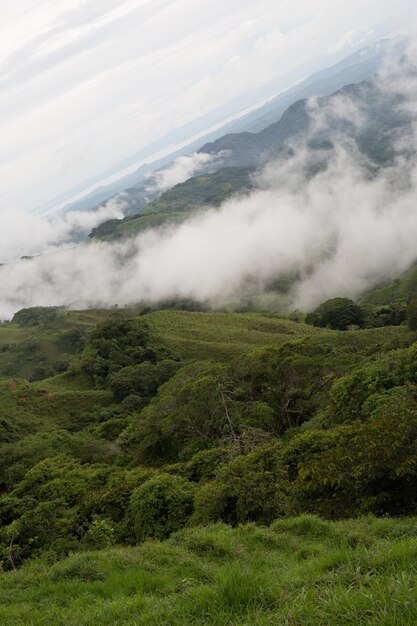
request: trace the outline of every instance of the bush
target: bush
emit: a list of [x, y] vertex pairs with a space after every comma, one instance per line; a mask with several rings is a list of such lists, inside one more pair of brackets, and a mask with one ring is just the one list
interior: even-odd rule
[[378, 396], [372, 413], [365, 422], [358, 421], [329, 430], [325, 436], [323, 432], [310, 433], [295, 437], [292, 443], [292, 455], [298, 466], [293, 488], [297, 511], [310, 511], [329, 518], [347, 517], [369, 512], [379, 515], [415, 514], [417, 503], [415, 488], [417, 472], [416, 462], [417, 414], [416, 388], [411, 386], [394, 388]]
[[132, 395], [138, 395], [144, 398], [151, 398], [156, 394], [158, 387], [171, 378], [179, 368], [179, 363], [171, 360], [166, 359], [155, 364], [150, 362], [144, 362], [138, 365], [124, 367], [114, 374], [110, 376], [109, 381], [110, 388], [117, 400], [122, 401], [126, 398]]
[[103, 549], [114, 545], [114, 529], [112, 523], [108, 520], [96, 516], [92, 521], [84, 537], [84, 544], [90, 549]]
[[364, 327], [367, 328], [378, 328], [386, 326], [398, 326], [407, 321], [407, 309], [404, 303], [399, 302], [383, 306], [376, 306], [369, 304], [362, 305], [361, 308], [363, 313]]
[[57, 316], [62, 307], [56, 307], [52, 306], [48, 307], [37, 306], [39, 307], [24, 308], [15, 313], [12, 322], [24, 326], [41, 324], [42, 323], [53, 321]]
[[214, 521], [221, 521], [234, 525], [251, 521], [267, 524], [285, 513], [287, 506], [287, 474], [282, 462], [282, 446], [279, 441], [259, 447], [248, 455], [238, 457], [220, 468], [215, 480], [202, 487], [196, 495], [195, 512], [193, 520], [198, 523], [208, 523]]
[[134, 491], [131, 498], [131, 511], [136, 541], [142, 541], [149, 537], [162, 539], [185, 526], [193, 511], [193, 505], [196, 486], [184, 478], [167, 474], [161, 474], [149, 480]]
[[[126, 375], [122, 375], [121, 384], [114, 383], [117, 395], [126, 383], [129, 387], [124, 396], [136, 391], [134, 382], [139, 378], [133, 368], [141, 364], [154, 364], [170, 357], [169, 352], [164, 348], [157, 348], [152, 345], [149, 327], [146, 321], [142, 318], [125, 318], [119, 313], [115, 313], [96, 327], [91, 336], [81, 360], [81, 367], [98, 385], [107, 385], [110, 379], [126, 368]], [[149, 378], [149, 374], [147, 370], [142, 377]]]
[[347, 330], [350, 325], [363, 326], [363, 313], [360, 307], [351, 300], [347, 298], [336, 298], [325, 301], [315, 311], [307, 315], [305, 321], [307, 323], [317, 327], [328, 327], [337, 330]]

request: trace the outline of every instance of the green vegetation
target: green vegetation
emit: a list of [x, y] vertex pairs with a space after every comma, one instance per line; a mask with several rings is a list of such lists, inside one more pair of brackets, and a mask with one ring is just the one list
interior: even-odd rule
[[364, 304], [387, 305], [400, 302], [404, 303], [411, 297], [417, 297], [417, 265], [414, 265], [406, 272], [401, 276], [393, 281], [370, 292], [360, 301]]
[[107, 311], [64, 311], [54, 307], [36, 307], [31, 309], [24, 309], [15, 315], [12, 322], [5, 322], [0, 325], [0, 377], [14, 377], [25, 378], [32, 381], [43, 379], [66, 371], [72, 359], [83, 351], [89, 334], [99, 321], [109, 315]]
[[[412, 313], [409, 305], [408, 309], [405, 302], [394, 302], [388, 305], [384, 305], [380, 306], [365, 302], [358, 304], [347, 298], [336, 298], [325, 301], [316, 310], [306, 315], [305, 319], [306, 323], [311, 324], [316, 327], [329, 328], [336, 330], [346, 330], [350, 327], [367, 328], [378, 328], [388, 326], [398, 326], [409, 320]], [[411, 330], [415, 330], [409, 325]]]
[[319, 327], [328, 327], [337, 330], [346, 330], [352, 325], [363, 326], [363, 315], [360, 307], [351, 300], [347, 298], [334, 298], [323, 303], [313, 312], [306, 316], [306, 322]]
[[317, 330], [306, 325], [296, 323], [278, 316], [258, 313], [224, 313], [196, 312], [164, 310], [150, 313], [146, 318], [155, 337], [183, 360], [197, 359], [201, 360], [230, 361], [232, 358], [258, 347], [281, 344], [291, 339], [301, 338], [317, 334]]
[[212, 174], [197, 176], [175, 186], [162, 194], [155, 200], [151, 202], [138, 214], [119, 220], [113, 219], [105, 222], [94, 229], [90, 234], [90, 238], [98, 238], [106, 240], [118, 239], [136, 235], [146, 230], [164, 225], [171, 225], [181, 223], [199, 210], [219, 206], [225, 200], [236, 194], [245, 194], [252, 188], [251, 175], [255, 168], [237, 168], [233, 167], [222, 169]]
[[[294, 623], [371, 623], [414, 624], [415, 603], [404, 603], [414, 581], [415, 522], [411, 519], [378, 519], [368, 516], [411, 516], [417, 514], [417, 383], [416, 334], [405, 324], [378, 327], [374, 307], [361, 305], [365, 328], [337, 323], [349, 330], [322, 328], [265, 313], [210, 313], [174, 310], [139, 310], [72, 312], [39, 308], [22, 312], [0, 329], [21, 350], [28, 333], [35, 333], [43, 349], [71, 355], [65, 372], [33, 383], [14, 377], [0, 380], [0, 554], [3, 572], [0, 596], [0, 623], [40, 623], [47, 618], [53, 623], [268, 624], [291, 618]], [[318, 308], [340, 314], [340, 300]], [[0, 369], [6, 367], [9, 351], [0, 352]], [[342, 301], [342, 315], [353, 304]], [[355, 571], [355, 597], [350, 589]]]
[[417, 622], [416, 585], [417, 527], [414, 519], [391, 520], [368, 517], [353, 521], [325, 522], [311, 516], [275, 521], [269, 529], [251, 524], [232, 529], [221, 524], [179, 532], [163, 543], [149, 542], [137, 547], [103, 549], [99, 551], [73, 554], [62, 562], [51, 565], [43, 561], [36, 561], [17, 572], [3, 574], [0, 589], [0, 622], [6, 626], [25, 624], [40, 626], [48, 622], [57, 626], [78, 625], [88, 626], [121, 624], [156, 626], [216, 625], [247, 624], [262, 626], [274, 624], [302, 624], [306, 626], [413, 625]]

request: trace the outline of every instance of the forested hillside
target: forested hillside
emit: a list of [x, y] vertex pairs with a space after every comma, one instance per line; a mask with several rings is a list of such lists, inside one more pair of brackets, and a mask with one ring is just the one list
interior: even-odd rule
[[[119, 543], [132, 543], [149, 536], [163, 537], [187, 524], [219, 521], [234, 524], [250, 521], [269, 523], [277, 517], [309, 511], [332, 519], [367, 512], [378, 514], [413, 513], [416, 504], [412, 489], [414, 474], [415, 348], [415, 336], [405, 324], [389, 327], [335, 331], [262, 314], [194, 313], [168, 310], [129, 317], [129, 313], [112, 313], [84, 336], [85, 348], [73, 356], [67, 372], [33, 384], [14, 378], [2, 382], [2, 537], [5, 568], [47, 551], [62, 556], [70, 550], [85, 548], [98, 526]], [[60, 313], [53, 321], [38, 320], [38, 336], [49, 340], [48, 324], [68, 324], [68, 315], [79, 321], [88, 315]], [[6, 333], [25, 331], [27, 313], [5, 327]], [[158, 492], [156, 507], [151, 503]]]
[[[9, 352], [25, 355], [28, 332], [34, 332], [45, 354], [52, 354], [77, 334], [77, 350], [64, 352], [69, 362], [64, 373], [32, 383], [23, 378], [35, 378], [30, 368], [1, 381], [0, 528], [2, 569], [22, 572], [4, 574], [2, 623], [40, 623], [46, 616], [57, 624], [81, 621], [107, 623], [189, 623], [210, 611], [215, 623], [230, 623], [231, 616], [263, 625], [289, 611], [308, 624], [331, 614], [333, 623], [360, 623], [369, 591], [375, 625], [384, 610], [394, 620], [412, 579], [411, 556], [414, 546], [414, 522], [361, 521], [335, 525], [308, 518], [293, 521], [292, 516], [308, 513], [330, 520], [370, 515], [398, 517], [417, 513], [416, 477], [417, 403], [416, 335], [406, 325], [342, 329], [320, 328], [319, 310], [309, 324], [263, 313], [229, 314], [173, 310], [153, 311], [73, 312], [40, 308], [18, 312], [13, 322], [0, 326], [0, 331], [16, 344], [0, 354], [3, 377], [10, 366]], [[351, 606], [351, 622], [341, 621], [355, 562], [360, 564], [357, 580], [359, 600]], [[309, 600], [315, 608], [295, 602], [295, 590], [310, 595], [309, 588], [332, 590], [337, 603], [327, 594], [319, 605], [314, 594]], [[293, 583], [285, 592], [272, 572], [278, 563]], [[151, 538], [162, 540], [179, 531], [168, 543], [131, 548]], [[340, 322], [340, 307], [346, 302], [326, 305], [334, 313], [328, 325]], [[161, 567], [165, 559], [176, 555], [172, 571]], [[373, 584], [368, 587], [366, 570], [373, 561]], [[29, 618], [28, 608], [34, 601], [41, 608]], [[80, 599], [87, 593], [91, 599], [91, 609]], [[128, 601], [129, 589], [135, 589], [135, 602]], [[410, 620], [415, 614], [411, 604], [405, 611]], [[389, 599], [380, 584], [392, 587]], [[403, 586], [396, 583], [396, 575], [405, 576]], [[246, 584], [237, 574], [248, 571]], [[23, 588], [31, 580], [30, 598]], [[67, 609], [59, 603], [64, 592]], [[18, 599], [11, 589], [22, 589]], [[60, 564], [50, 565], [75, 552]]]

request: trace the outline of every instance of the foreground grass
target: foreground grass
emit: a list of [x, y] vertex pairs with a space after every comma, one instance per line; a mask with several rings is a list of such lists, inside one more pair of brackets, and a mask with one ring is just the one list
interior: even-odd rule
[[50, 566], [41, 562], [34, 562], [18, 571], [0, 575], [0, 623], [4, 625], [30, 624], [79, 625], [124, 624], [154, 626], [185, 626], [189, 624], [267, 626], [278, 624], [307, 626], [412, 625], [417, 624], [417, 519], [394, 520], [369, 518], [333, 523], [309, 516], [277, 521], [269, 529], [249, 525], [233, 529], [221, 524], [182, 531], [164, 543], [150, 542], [138, 547], [74, 554], [62, 562]]

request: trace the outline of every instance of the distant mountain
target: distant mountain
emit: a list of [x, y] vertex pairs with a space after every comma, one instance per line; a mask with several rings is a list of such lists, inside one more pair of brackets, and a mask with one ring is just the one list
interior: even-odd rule
[[[246, 192], [253, 187], [251, 173], [274, 158], [287, 158], [300, 145], [309, 149], [311, 155], [308, 176], [324, 166], [333, 154], [333, 143], [335, 138], [350, 139], [369, 160], [371, 169], [378, 168], [391, 162], [396, 154], [393, 141], [411, 119], [406, 111], [398, 107], [401, 98], [390, 91], [381, 89], [375, 80], [355, 85], [348, 85], [330, 96], [317, 98], [313, 105], [305, 99], [292, 104], [284, 113], [280, 120], [258, 133], [240, 133], [230, 134], [202, 147], [201, 152], [225, 153], [223, 160], [228, 166], [213, 174], [194, 177], [166, 192], [152, 202], [136, 216], [130, 216], [124, 220], [112, 220], [101, 225], [92, 232], [90, 236], [111, 239], [134, 235], [144, 230], [166, 223], [179, 223], [197, 209], [218, 205], [225, 199], [236, 193]], [[325, 116], [325, 124], [318, 124], [317, 120]], [[361, 117], [361, 123], [357, 123], [356, 116]], [[140, 191], [131, 190], [133, 194]]]
[[[309, 148], [331, 148], [332, 137], [337, 134], [354, 139], [362, 152], [378, 163], [386, 162], [392, 155], [392, 133], [409, 122], [409, 118], [406, 113], [398, 110], [399, 98], [394, 94], [379, 88], [376, 82], [369, 81], [358, 84], [348, 85], [330, 96], [317, 98], [314, 108], [309, 101], [304, 99], [293, 104], [285, 111], [280, 120], [257, 133], [246, 132], [229, 134], [203, 146], [199, 151], [205, 153], [218, 153], [222, 151], [228, 154], [224, 160], [228, 166], [256, 166], [261, 165], [274, 157], [292, 149], [300, 138], [304, 143], [307, 137]], [[363, 121], [359, 126], [343, 112], [343, 101], [348, 101], [351, 108], [355, 108]], [[318, 115], [324, 112], [326, 116], [325, 126], [315, 124]]]
[[[98, 205], [109, 198], [109, 189], [105, 188], [98, 188], [96, 191], [90, 194], [78, 201], [72, 202], [65, 206], [63, 212], [65, 213], [73, 211], [81, 211], [88, 210]], [[114, 190], [111, 195], [116, 192]]]
[[[200, 149], [202, 144], [212, 142], [227, 134], [246, 132], [257, 133], [278, 120], [289, 106], [299, 100], [314, 96], [329, 95], [347, 84], [371, 79], [380, 69], [388, 50], [396, 47], [397, 51], [405, 48], [404, 40], [382, 40], [356, 52], [340, 62], [307, 78], [296, 85], [280, 93], [260, 106], [255, 106], [250, 112], [240, 116], [235, 113], [232, 121], [222, 124], [221, 120], [227, 113], [219, 111], [210, 116], [198, 120], [183, 128], [177, 129], [165, 138], [131, 156], [118, 166], [122, 169], [149, 156], [149, 162], [145, 163], [132, 172], [121, 177], [107, 186], [101, 186], [89, 195], [66, 206], [63, 210], [86, 210], [95, 208], [99, 202], [103, 202], [125, 190], [139, 188], [143, 193], [146, 177], [152, 172], [170, 165], [176, 157], [189, 154]], [[152, 160], [152, 154], [170, 146], [179, 146], [156, 160]], [[115, 174], [107, 171], [106, 176]]]
[[291, 88], [280, 94], [261, 107], [222, 128], [223, 133], [227, 132], [242, 132], [246, 131], [257, 133], [278, 120], [287, 108], [296, 101], [308, 98], [312, 96], [324, 96], [329, 95], [339, 90], [348, 84], [358, 83], [372, 79], [379, 71], [389, 50], [398, 55], [405, 50], [405, 41], [401, 39], [395, 40], [385, 39], [359, 50], [338, 63], [314, 74]]

